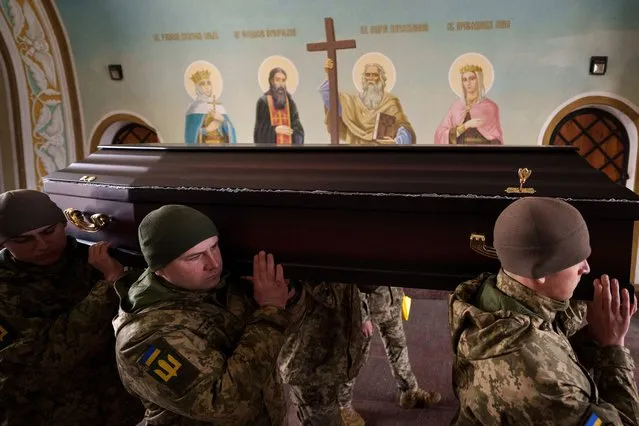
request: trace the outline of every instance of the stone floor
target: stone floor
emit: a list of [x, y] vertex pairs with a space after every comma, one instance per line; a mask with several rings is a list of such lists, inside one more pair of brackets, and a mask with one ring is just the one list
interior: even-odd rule
[[[397, 404], [396, 388], [379, 335], [375, 334], [368, 363], [361, 372], [355, 387], [354, 406], [366, 421], [366, 426], [380, 426], [447, 425], [453, 417], [457, 403], [452, 391], [451, 376], [452, 354], [450, 344], [447, 311], [447, 294], [442, 292], [407, 290], [407, 294], [413, 297], [409, 321], [404, 323], [412, 366], [421, 386], [428, 390], [433, 389], [442, 393], [442, 400], [437, 408], [426, 410], [402, 410]], [[631, 330], [626, 339], [626, 344], [632, 351], [639, 366], [639, 319], [634, 318]], [[289, 410], [289, 426], [299, 425], [294, 412]]]

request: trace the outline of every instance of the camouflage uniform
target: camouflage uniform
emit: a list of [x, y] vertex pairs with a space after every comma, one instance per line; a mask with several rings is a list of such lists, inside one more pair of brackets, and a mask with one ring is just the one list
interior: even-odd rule
[[[596, 424], [639, 425], [639, 400], [633, 371], [634, 363], [627, 349], [618, 345], [599, 348], [592, 364], [594, 375], [590, 375], [577, 356], [568, 338], [577, 330], [585, 311], [582, 305], [555, 300], [535, 293], [501, 271], [498, 275], [482, 274], [476, 279], [461, 284], [450, 298], [450, 322], [454, 358], [453, 363], [453, 387], [461, 405], [452, 424], [463, 425], [498, 424], [570, 425], [575, 424]], [[597, 424], [597, 417], [603, 422]]]
[[116, 355], [122, 381], [130, 392], [139, 397], [147, 408], [145, 419], [148, 425], [177, 426], [213, 424], [236, 426], [282, 425], [285, 414], [283, 389], [277, 375], [276, 360], [284, 339], [288, 316], [284, 310], [273, 306], [258, 307], [251, 297], [252, 289], [248, 282], [227, 277], [212, 291], [190, 291], [173, 286], [148, 270], [139, 277], [127, 275], [116, 282], [116, 289], [121, 298], [120, 312], [113, 322], [116, 333]]
[[88, 265], [87, 249], [69, 238], [63, 258], [54, 264], [46, 267], [32, 265], [16, 261], [7, 250], [0, 251], [0, 425], [134, 425], [143, 417], [143, 408], [123, 387], [119, 379], [114, 358], [114, 339], [110, 321], [117, 311], [117, 298], [110, 282], [101, 280], [101, 274]]
[[[388, 360], [400, 394], [400, 405], [404, 408], [420, 408], [429, 407], [440, 401], [441, 395], [436, 392], [427, 392], [419, 388], [417, 379], [412, 370], [408, 354], [407, 343], [402, 320], [402, 301], [405, 293], [401, 287], [380, 286], [374, 291], [368, 294], [362, 294], [362, 321], [371, 321], [376, 324], [383, 342]], [[350, 406], [352, 400], [355, 380], [351, 380], [340, 387], [340, 404], [344, 407]], [[366, 347], [365, 359], [368, 358], [370, 345]]]
[[412, 370], [409, 359], [406, 338], [403, 327], [401, 310], [404, 293], [401, 287], [380, 287], [376, 290], [365, 296], [364, 301], [368, 309], [363, 312], [370, 312], [370, 318], [366, 317], [364, 321], [371, 319], [376, 324], [383, 342], [390, 365], [398, 387], [401, 392], [417, 389], [418, 385], [417, 380]]
[[296, 306], [292, 323], [286, 342], [280, 354], [279, 367], [283, 381], [290, 385], [291, 398], [298, 408], [298, 416], [303, 425], [326, 426], [343, 425], [338, 398], [339, 385], [355, 378], [364, 364], [364, 348], [368, 340], [361, 331], [360, 294], [355, 285], [322, 282], [318, 284], [304, 283], [301, 298]]

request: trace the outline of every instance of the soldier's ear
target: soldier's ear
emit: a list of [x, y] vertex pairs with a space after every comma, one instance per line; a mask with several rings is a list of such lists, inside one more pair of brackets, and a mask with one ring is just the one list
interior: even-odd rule
[[152, 273], [162, 278], [167, 279], [163, 268], [161, 268], [157, 270]]
[[536, 284], [541, 285], [542, 285], [546, 282], [546, 278], [548, 277], [542, 277], [533, 280]]

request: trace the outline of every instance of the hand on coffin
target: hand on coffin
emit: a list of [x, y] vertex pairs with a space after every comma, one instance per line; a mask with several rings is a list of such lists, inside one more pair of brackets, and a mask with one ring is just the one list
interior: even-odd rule
[[248, 278], [253, 284], [254, 298], [259, 306], [276, 306], [285, 309], [288, 300], [296, 294], [294, 289], [289, 291], [287, 280], [285, 279], [282, 265], [275, 265], [273, 254], [266, 254], [263, 250], [254, 256], [253, 265], [253, 276]]
[[363, 333], [365, 337], [371, 337], [373, 334], [373, 326], [372, 321], [368, 320], [362, 324], [362, 333]]
[[624, 289], [620, 298], [619, 284], [618, 280], [614, 279], [610, 280], [607, 275], [602, 275], [601, 279], [594, 279], [594, 296], [592, 302], [588, 302], [587, 314], [588, 330], [590, 334], [600, 346], [606, 346], [617, 345], [624, 346], [625, 342], [625, 337], [628, 331], [631, 318], [637, 311], [636, 295], [632, 294], [633, 300], [630, 300], [630, 296], [627, 289]]
[[293, 130], [288, 126], [283, 125], [279, 125], [275, 127], [275, 132], [278, 134], [288, 135], [292, 135], [293, 134]]
[[107, 252], [111, 244], [107, 242], [99, 242], [89, 247], [88, 263], [99, 271], [104, 275], [104, 279], [108, 281], [115, 281], [123, 275], [124, 275], [125, 271], [124, 267]]

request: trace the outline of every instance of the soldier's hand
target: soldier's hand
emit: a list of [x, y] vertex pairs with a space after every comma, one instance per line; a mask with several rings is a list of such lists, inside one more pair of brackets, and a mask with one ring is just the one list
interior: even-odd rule
[[373, 326], [372, 321], [368, 320], [362, 324], [362, 333], [367, 337], [371, 337], [373, 334]]
[[328, 58], [326, 58], [324, 64], [324, 69], [327, 74], [331, 69], [335, 68], [334, 67], [334, 63], [332, 59]]
[[253, 265], [253, 275], [251, 279], [254, 289], [254, 298], [259, 306], [276, 306], [284, 309], [289, 299], [295, 294], [294, 290], [289, 291], [286, 279], [285, 279], [282, 265], [275, 265], [273, 254], [266, 254], [263, 250], [254, 256]]
[[590, 335], [602, 346], [619, 345], [624, 347], [625, 341], [625, 337], [629, 328], [631, 317], [636, 313], [637, 309], [636, 296], [632, 295], [633, 300], [631, 305], [630, 296], [627, 289], [623, 289], [622, 295], [620, 298], [619, 284], [616, 279], [610, 280], [607, 275], [602, 275], [601, 279], [594, 279], [594, 294], [593, 301], [588, 303], [587, 314], [588, 327]]
[[106, 242], [99, 242], [89, 247], [89, 252], [88, 263], [102, 273], [106, 281], [114, 281], [121, 277], [125, 272], [124, 267], [108, 253], [108, 248], [110, 247], [110, 243]]

